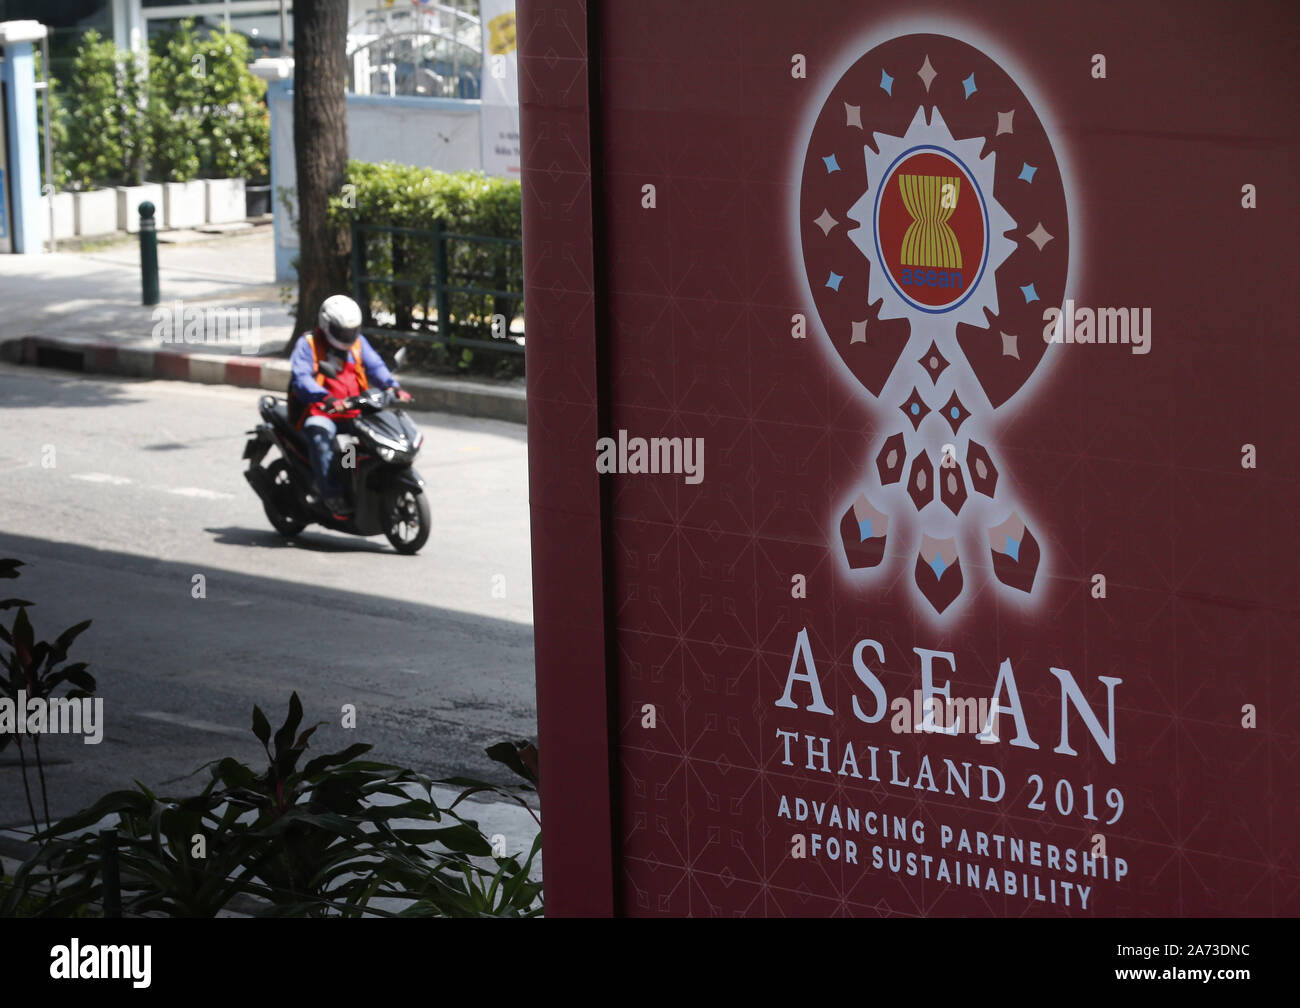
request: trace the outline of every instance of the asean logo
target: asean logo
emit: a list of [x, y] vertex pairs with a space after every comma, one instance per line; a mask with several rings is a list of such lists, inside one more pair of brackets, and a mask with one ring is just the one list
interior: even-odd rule
[[865, 53], [834, 85], [813, 126], [805, 156], [798, 208], [804, 270], [825, 334], [848, 369], [870, 395], [885, 436], [867, 438], [867, 483], [849, 487], [837, 529], [844, 562], [852, 572], [884, 570], [901, 555], [918, 591], [937, 615], [959, 611], [968, 580], [986, 572], [1002, 588], [1029, 595], [1041, 580], [1042, 548], [1027, 523], [1015, 483], [998, 459], [997, 434], [1044, 355], [1043, 312], [1063, 302], [1068, 262], [1068, 213], [1062, 180], [1047, 132], [1020, 88], [990, 57], [958, 39], [928, 34], [897, 37]]

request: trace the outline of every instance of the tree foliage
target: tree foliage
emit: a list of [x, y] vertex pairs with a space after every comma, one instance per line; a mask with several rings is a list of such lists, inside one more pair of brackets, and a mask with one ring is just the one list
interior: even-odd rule
[[270, 118], [265, 103], [265, 83], [248, 70], [249, 46], [243, 35], [219, 29], [200, 36], [192, 21], [183, 21], [178, 29], [151, 41], [147, 64], [93, 31], [86, 32], [76, 54], [68, 87], [51, 90], [56, 102], [52, 111], [52, 137], [55, 143], [56, 186], [81, 189], [137, 184], [143, 181], [188, 181], [199, 178], [240, 178], [264, 180], [269, 173]]
[[76, 54], [68, 87], [66, 153], [68, 181], [75, 188], [84, 189], [99, 186], [132, 185], [140, 182], [148, 162], [152, 143], [143, 111], [147, 85], [145, 73], [132, 55], [117, 49], [115, 45], [92, 30], [86, 33]]
[[269, 114], [265, 105], [265, 83], [248, 70], [250, 54], [247, 39], [236, 33], [218, 29], [201, 38], [190, 21], [184, 21], [178, 29], [154, 41], [150, 64], [148, 117], [155, 150], [151, 174], [156, 180], [187, 181], [197, 178], [232, 178], [265, 179], [269, 172]]

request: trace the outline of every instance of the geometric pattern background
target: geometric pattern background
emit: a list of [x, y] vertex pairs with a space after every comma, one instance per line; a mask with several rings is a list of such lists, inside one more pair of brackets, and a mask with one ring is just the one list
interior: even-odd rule
[[[583, 38], [579, 2], [521, 2], [531, 469], [534, 529], [537, 645], [542, 760], [601, 727], [559, 705], [567, 668], [606, 647], [597, 618], [582, 621], [566, 599], [592, 599], [590, 555], [570, 564], [561, 543], [597, 542], [610, 583], [603, 632], [612, 635], [612, 777], [617, 911], [632, 915], [1293, 915], [1300, 912], [1300, 543], [1294, 503], [1300, 495], [1300, 446], [1293, 414], [1300, 290], [1294, 279], [1298, 78], [1285, 3], [1263, 3], [1230, 28], [1214, 5], [1180, 4], [1176, 36], [1161, 4], [1093, 3], [1081, 33], [1076, 9], [1008, 2], [910, 21], [852, 0], [800, 7], [768, 1], [607, 5], [598, 39]], [[1151, 307], [1152, 352], [1137, 356], [1123, 346], [1054, 346], [1054, 364], [998, 433], [998, 468], [1014, 473], [1051, 567], [1030, 612], [1015, 606], [983, 576], [969, 584], [968, 618], [946, 628], [921, 619], [900, 550], [887, 579], [861, 584], [839, 576], [836, 503], [873, 475], [875, 446], [892, 433], [826, 347], [802, 290], [789, 216], [808, 138], [805, 119], [846, 66], [877, 42], [912, 30], [952, 34], [991, 55], [1032, 95], [1072, 168], [1074, 238], [1068, 295], [1081, 305]], [[1130, 869], [1122, 884], [1096, 880], [1087, 911], [873, 870], [861, 855], [878, 840], [858, 833], [859, 865], [789, 857], [795, 825], [776, 816], [782, 794], [902, 816], [926, 823], [928, 854], [940, 823], [1086, 850], [1097, 831]], [[890, 699], [920, 687], [914, 646], [954, 652], [953, 696], [988, 697], [1002, 660], [1011, 660], [1036, 751], [930, 735], [900, 735], [854, 718], [853, 645], [867, 637], [884, 646], [883, 680]], [[832, 761], [846, 744], [898, 749], [903, 767], [946, 757], [999, 767], [1008, 791], [996, 805], [782, 766], [778, 728], [831, 738]], [[672, 475], [609, 475], [607, 525], [577, 498], [593, 484], [596, 403], [605, 397], [609, 428], [637, 436], [703, 437], [706, 466], [699, 486]], [[1072, 757], [1056, 754], [1061, 699], [1051, 666], [1069, 669], [1105, 722], [1101, 676], [1116, 676], [1117, 762], [1107, 763], [1071, 712]], [[1124, 791], [1125, 815], [1112, 827], [1026, 808], [1029, 774]], [[601, 188], [585, 187], [586, 141], [560, 112], [585, 52], [600, 54]], [[775, 707], [804, 627], [833, 717]], [[606, 386], [592, 377], [568, 329], [599, 287], [607, 301]], [[590, 248], [591, 220], [573, 209], [598, 191], [607, 255], [586, 270], [568, 249]], [[590, 844], [557, 816], [547, 827], [549, 882], [551, 850]], [[808, 339], [791, 338], [791, 315], [809, 316]], [[1257, 187], [1258, 209], [1241, 207], [1244, 184]], [[807, 598], [791, 597], [792, 575], [807, 577]], [[1256, 706], [1258, 727], [1241, 727], [1243, 704]], [[1092, 77], [1093, 54], [1106, 56], [1107, 78]], [[1256, 446], [1257, 468], [1242, 469], [1245, 443]], [[1106, 576], [1106, 598], [1092, 597], [1093, 574]], [[807, 78], [791, 77], [793, 55], [806, 60]], [[642, 728], [644, 704], [655, 705], [656, 727]], [[656, 186], [655, 208], [642, 207], [643, 185]]]

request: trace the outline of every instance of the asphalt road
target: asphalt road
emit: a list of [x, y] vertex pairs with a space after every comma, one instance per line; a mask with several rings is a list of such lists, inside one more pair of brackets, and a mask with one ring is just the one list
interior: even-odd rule
[[[30, 598], [38, 638], [51, 639], [74, 622], [94, 620], [72, 649], [72, 658], [88, 661], [104, 703], [104, 739], [96, 746], [66, 735], [43, 740], [54, 817], [81, 808], [106, 791], [141, 781], [172, 796], [198, 790], [205, 776], [183, 779], [208, 761], [231, 754], [259, 768], [264, 758], [249, 728], [254, 703], [278, 726], [296, 689], [310, 722], [326, 721], [313, 739], [311, 753], [331, 752], [357, 741], [374, 744], [373, 757], [441, 776], [464, 774], [506, 783], [512, 776], [482, 753], [489, 743], [536, 735], [525, 428], [509, 423], [430, 413], [414, 414], [427, 437], [417, 467], [426, 479], [435, 528], [420, 555], [403, 558], [381, 538], [366, 540], [312, 528], [288, 544], [272, 531], [240, 471], [245, 432], [255, 423], [258, 392], [219, 386], [93, 377], [0, 364], [0, 555], [26, 561], [20, 579], [0, 582], [0, 596]], [[29, 822], [15, 749], [0, 751], [0, 828]], [[344, 704], [356, 706], [356, 729], [341, 726]], [[195, 598], [195, 575], [202, 575], [206, 597]]]

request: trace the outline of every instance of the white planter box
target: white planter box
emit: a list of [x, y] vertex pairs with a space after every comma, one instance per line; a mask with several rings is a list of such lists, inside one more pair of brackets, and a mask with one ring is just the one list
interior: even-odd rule
[[193, 228], [206, 224], [206, 187], [203, 179], [187, 182], [170, 182], [162, 184], [163, 194], [164, 220], [166, 228]]
[[117, 230], [117, 192], [112, 189], [80, 191], [73, 194], [75, 226], [77, 236], [90, 236], [110, 234]]
[[117, 229], [137, 234], [140, 230], [138, 205], [146, 200], [152, 202], [155, 208], [155, 227], [161, 226], [163, 211], [163, 190], [161, 184], [150, 183], [138, 186], [116, 188], [118, 218]]
[[205, 214], [208, 223], [226, 223], [246, 220], [245, 190], [245, 181], [241, 179], [209, 179], [204, 181], [206, 191]]
[[50, 217], [50, 204], [53, 203], [54, 216], [53, 227], [55, 240], [74, 238], [76, 231], [73, 192], [59, 192], [42, 198], [42, 220], [48, 230]]

